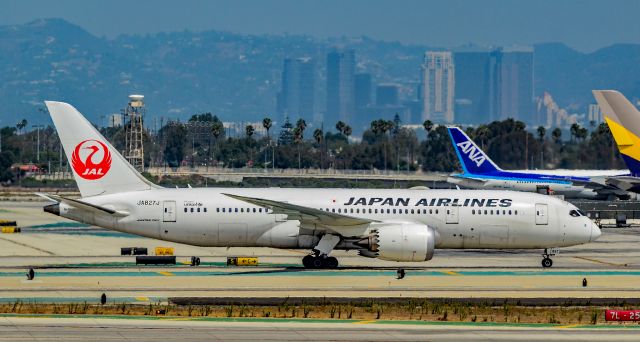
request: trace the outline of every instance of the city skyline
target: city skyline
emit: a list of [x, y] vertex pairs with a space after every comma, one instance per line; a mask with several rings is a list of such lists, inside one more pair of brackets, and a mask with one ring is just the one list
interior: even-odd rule
[[[226, 119], [249, 121], [266, 116], [282, 122], [283, 112], [278, 106], [277, 91], [293, 99], [285, 108], [294, 117], [301, 114], [310, 124], [329, 123], [341, 117], [356, 129], [366, 128], [373, 118], [392, 118], [397, 112], [403, 122], [417, 124], [422, 121], [419, 95], [420, 57], [425, 51], [451, 51], [460, 58], [458, 49], [445, 50], [402, 45], [344, 37], [340, 44], [330, 45], [326, 42], [300, 37], [242, 36], [211, 31], [203, 33], [176, 32], [171, 34], [145, 37], [125, 36], [115, 42], [92, 36], [81, 28], [61, 20], [42, 20], [23, 26], [0, 30], [5, 50], [12, 51], [15, 42], [25, 42], [31, 48], [20, 54], [6, 53], [2, 67], [18, 68], [19, 73], [4, 72], [5, 83], [19, 86], [3, 89], [4, 110], [18, 119], [45, 99], [57, 98], [63, 89], [67, 101], [100, 110], [90, 116], [103, 116], [118, 109], [113, 103], [128, 94], [141, 93], [147, 95], [152, 115], [162, 117], [185, 118], [194, 113], [210, 111]], [[595, 61], [613, 63], [620, 70], [618, 55], [621, 50], [633, 54], [634, 46], [620, 46], [590, 55], [582, 55], [561, 45], [548, 44], [526, 48], [524, 62], [508, 62], [511, 54], [523, 52], [523, 48], [497, 47], [489, 49], [468, 44], [463, 48], [493, 51], [507, 62], [492, 65], [493, 75], [479, 77], [513, 81], [481, 83], [479, 87], [491, 90], [494, 94], [488, 97], [494, 109], [475, 115], [477, 123], [512, 117], [534, 124], [550, 117], [538, 109], [531, 118], [531, 109], [519, 109], [523, 103], [528, 108], [547, 92], [552, 94], [559, 108], [551, 122], [564, 125], [586, 120], [588, 106], [594, 103], [589, 89], [608, 87], [596, 84], [610, 78], [599, 76], [582, 85], [582, 94], [589, 97], [576, 104], [567, 94], [553, 90], [557, 85], [564, 86], [566, 82], [539, 83], [550, 75], [570, 69], [571, 65], [553, 66], [558, 61], [587, 57]], [[354, 58], [334, 68], [335, 79], [350, 79], [328, 88], [324, 83], [331, 69], [325, 66], [326, 54], [337, 47], [336, 51], [353, 51]], [[473, 120], [463, 120], [469, 104], [483, 103], [455, 89], [453, 116], [443, 122], [474, 124]], [[346, 95], [337, 97], [342, 113], [332, 116], [325, 114], [327, 102], [325, 90], [336, 89]], [[283, 71], [287, 57], [294, 66], [301, 56], [315, 62], [305, 74], [308, 81], [301, 81], [300, 73], [295, 66]], [[398, 100], [378, 102], [378, 85], [392, 84]], [[455, 88], [474, 75], [461, 72], [459, 58], [453, 58], [459, 70]], [[356, 76], [369, 75], [368, 84], [360, 92]], [[300, 107], [300, 96], [307, 89], [306, 95], [307, 110]], [[114, 53], [119, 56], [132, 56], [130, 60], [109, 57]], [[535, 51], [542, 51], [540, 59], [529, 56]], [[11, 123], [16, 121], [3, 115], [0, 121]], [[618, 76], [625, 80], [635, 80], [626, 73]], [[540, 77], [531, 75], [534, 68]], [[173, 49], [172, 54], [166, 55], [167, 49]], [[31, 122], [37, 122], [37, 118], [29, 117]], [[522, 63], [524, 72], [517, 71]]]
[[[477, 44], [491, 46], [531, 45], [543, 42], [562, 42], [582, 52], [588, 52], [617, 43], [640, 43], [640, 27], [637, 23], [637, 15], [640, 11], [640, 2], [619, 0], [603, 2], [595, 0], [544, 0], [532, 2], [496, 0], [474, 1], [467, 0], [439, 1], [376, 1], [356, 0], [345, 2], [330, 0], [321, 3], [290, 0], [265, 1], [251, 0], [239, 2], [195, 0], [177, 3], [169, 0], [140, 0], [135, 2], [116, 0], [106, 3], [77, 0], [51, 1], [42, 0], [8, 1], [4, 0], [0, 17], [0, 25], [19, 25], [41, 18], [62, 18], [86, 28], [91, 33], [112, 39], [121, 34], [153, 34], [158, 32], [220, 30], [244, 34], [307, 35], [319, 38], [347, 36], [367, 36], [376, 39], [451, 48], [473, 42]], [[136, 8], [136, 20], [131, 20], [121, 12], [123, 8]]]

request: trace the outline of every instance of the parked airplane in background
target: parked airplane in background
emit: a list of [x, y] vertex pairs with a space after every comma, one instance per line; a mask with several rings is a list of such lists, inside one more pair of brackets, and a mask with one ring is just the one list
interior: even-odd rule
[[523, 170], [509, 171], [503, 170], [492, 161], [467, 135], [464, 131], [457, 127], [448, 127], [451, 140], [463, 170], [462, 174], [453, 174], [448, 177], [448, 182], [465, 187], [476, 189], [504, 189], [533, 192], [545, 192], [562, 195], [566, 198], [600, 199], [625, 198], [629, 197], [628, 193], [614, 186], [606, 184], [606, 178], [614, 176], [627, 175], [629, 171], [623, 170], [613, 170], [609, 171], [599, 170]]
[[608, 178], [607, 183], [615, 186], [624, 190], [640, 193], [640, 113], [634, 105], [620, 92], [613, 90], [593, 90], [594, 96], [603, 114], [605, 120], [618, 147], [620, 153], [631, 173], [626, 175]]
[[56, 203], [43, 207], [46, 212], [89, 224], [156, 239], [207, 247], [263, 247], [308, 249], [312, 252], [303, 258], [303, 266], [311, 268], [333, 268], [338, 266], [338, 259], [329, 255], [334, 249], [357, 250], [361, 256], [386, 260], [413, 262], [430, 260], [438, 248], [544, 249], [542, 266], [549, 268], [552, 264], [547, 248], [577, 245], [592, 241], [600, 236], [600, 229], [574, 205], [550, 196], [508, 191], [336, 189], [222, 188], [176, 189], [159, 187], [142, 177], [93, 126], [71, 105], [59, 102], [45, 102], [70, 162], [82, 198], [76, 199], [52, 195], [40, 194]]

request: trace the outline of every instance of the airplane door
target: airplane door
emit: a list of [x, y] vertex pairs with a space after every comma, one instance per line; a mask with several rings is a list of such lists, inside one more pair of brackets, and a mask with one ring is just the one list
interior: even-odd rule
[[176, 202], [174, 201], [164, 201], [163, 204], [163, 222], [176, 222]]
[[457, 207], [447, 207], [445, 212], [446, 214], [446, 223], [449, 224], [457, 224], [459, 221], [459, 208]]
[[536, 203], [535, 206], [535, 221], [537, 225], [547, 225], [548, 223], [548, 204]]

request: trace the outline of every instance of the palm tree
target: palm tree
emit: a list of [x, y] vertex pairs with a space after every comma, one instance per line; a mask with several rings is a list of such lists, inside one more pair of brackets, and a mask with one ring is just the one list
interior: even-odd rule
[[423, 126], [426, 132], [426, 138], [428, 141], [430, 131], [432, 130], [434, 125], [432, 121], [430, 120], [426, 120], [423, 122]]
[[[386, 136], [386, 133], [390, 131], [394, 128], [394, 122], [389, 120], [380, 120], [381, 132], [382, 134]], [[383, 144], [384, 152], [384, 166], [385, 172], [387, 169], [387, 156], [388, 144], [388, 140], [386, 137]]]
[[576, 138], [579, 140], [585, 141], [588, 135], [588, 131], [587, 128], [583, 127], [580, 127], [576, 133]]
[[302, 131], [303, 133], [307, 126], [305, 119], [298, 119], [296, 123], [296, 127], [299, 127]]
[[316, 128], [313, 133], [313, 136], [316, 142], [319, 144], [322, 142], [323, 134], [322, 130], [320, 128]]
[[373, 120], [370, 124], [371, 130], [376, 136], [382, 132], [382, 121], [384, 120]]
[[255, 130], [253, 126], [254, 125], [246, 125], [245, 129], [245, 133], [248, 139], [251, 139], [253, 134], [254, 134]]
[[[267, 132], [268, 140], [269, 145], [271, 146], [271, 140], [269, 132], [271, 127], [272, 127], [272, 121], [269, 117], [265, 117], [264, 119], [263, 117], [262, 124], [263, 126]], [[274, 168], [274, 158], [275, 160], [274, 154], [273, 147], [272, 150], [272, 168]], [[267, 149], [265, 149], [265, 160], [264, 164], [266, 169], [267, 159]]]
[[346, 125], [342, 132], [347, 138], [352, 134], [352, 130], [351, 126], [347, 125]]
[[299, 119], [293, 131], [294, 141], [294, 142], [298, 147], [298, 170], [302, 169], [301, 168], [301, 146], [304, 141], [304, 137], [303, 135], [306, 124], [303, 119]]
[[24, 130], [27, 125], [28, 124], [26, 119], [23, 119], [16, 124], [16, 128], [18, 129], [18, 132], [20, 132], [24, 133]]
[[539, 126], [537, 129], [538, 137], [541, 145], [540, 148], [540, 153], [541, 157], [540, 162], [541, 166], [539, 167], [544, 168], [544, 146], [545, 148], [544, 138], [546, 134], [546, 130], [544, 126]]
[[322, 148], [323, 134], [323, 133], [322, 129], [318, 128], [316, 128], [313, 133], [313, 136], [316, 142], [320, 147], [320, 169], [323, 169], [323, 152], [324, 152]]
[[579, 124], [575, 123], [573, 123], [570, 128], [571, 140], [573, 143], [575, 137], [576, 138], [577, 138], [579, 133], [580, 128]]
[[219, 145], [218, 138], [224, 134], [224, 126], [222, 122], [216, 117], [215, 116], [215, 120], [212, 122], [211, 127], [211, 132], [215, 139], [215, 145], [218, 150], [219, 150]]
[[246, 125], [245, 130], [245, 132], [248, 142], [250, 154], [250, 159], [253, 164], [253, 159], [252, 154], [253, 150], [252, 143], [252, 135], [254, 134], [255, 130], [253, 126], [254, 125]]
[[552, 132], [552, 138], [556, 144], [560, 144], [561, 142], [562, 132], [560, 128], [555, 128]]
[[270, 129], [272, 126], [272, 121], [270, 118], [266, 117], [264, 119], [263, 117], [262, 124], [263, 126], [267, 132], [268, 137], [270, 137], [269, 133]]
[[539, 137], [540, 142], [542, 142], [543, 141], [546, 134], [546, 130], [545, 127], [541, 126], [540, 125], [537, 129], [538, 139]]
[[343, 131], [346, 125], [343, 121], [338, 121], [335, 126], [338, 131], [338, 132], [343, 133]]
[[486, 139], [488, 138], [490, 131], [488, 127], [484, 125], [481, 125], [476, 131], [476, 135], [480, 141], [481, 143], [481, 147], [484, 151], [485, 147]]

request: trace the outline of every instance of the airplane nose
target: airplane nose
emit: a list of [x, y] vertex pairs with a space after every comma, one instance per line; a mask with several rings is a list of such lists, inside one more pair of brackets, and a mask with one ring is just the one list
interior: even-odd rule
[[601, 235], [601, 231], [600, 229], [595, 223], [591, 222], [591, 234], [590, 241], [594, 241], [600, 237]]

